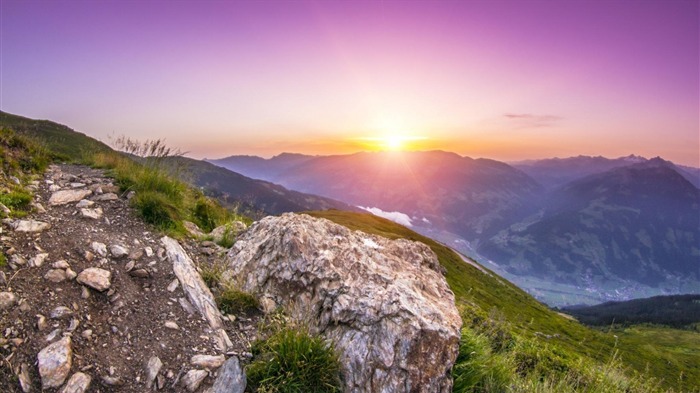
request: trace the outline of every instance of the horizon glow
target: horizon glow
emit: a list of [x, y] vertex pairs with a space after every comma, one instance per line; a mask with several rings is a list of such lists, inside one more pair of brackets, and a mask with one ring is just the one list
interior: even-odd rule
[[3, 0], [0, 4], [0, 109], [6, 112], [59, 122], [103, 141], [122, 136], [138, 139], [160, 139], [196, 158], [217, 158], [234, 154], [253, 154], [268, 157], [284, 152], [311, 154], [344, 154], [364, 150], [442, 150], [505, 161], [583, 155], [616, 157], [636, 154], [648, 157], [660, 156], [680, 164], [700, 167], [700, 4], [696, 1], [614, 1], [580, 2], [523, 1], [407, 2], [381, 1], [329, 2], [303, 1], [294, 2], [30, 1]]

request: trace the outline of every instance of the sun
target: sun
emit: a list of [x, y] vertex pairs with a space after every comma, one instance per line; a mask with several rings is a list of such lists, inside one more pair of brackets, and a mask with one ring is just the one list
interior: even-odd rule
[[406, 138], [400, 135], [395, 134], [391, 134], [383, 137], [383, 144], [386, 150], [397, 151], [403, 148], [405, 144]]

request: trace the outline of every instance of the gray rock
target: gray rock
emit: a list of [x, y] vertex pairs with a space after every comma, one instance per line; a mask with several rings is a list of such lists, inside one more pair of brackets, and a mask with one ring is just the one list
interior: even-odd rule
[[51, 311], [49, 315], [51, 319], [64, 319], [69, 317], [73, 315], [73, 310], [65, 306], [57, 306]]
[[106, 257], [107, 255], [107, 248], [105, 244], [104, 243], [96, 242], [91, 242], [91, 247], [95, 254], [96, 254], [102, 257]]
[[88, 208], [94, 205], [96, 203], [90, 200], [82, 199], [76, 205], [77, 208]]
[[190, 370], [185, 374], [181, 380], [181, 383], [186, 387], [189, 392], [195, 392], [199, 387], [208, 374], [208, 372], [203, 370]]
[[20, 232], [40, 232], [50, 228], [50, 224], [45, 222], [34, 220], [19, 220], [14, 222], [12, 226], [15, 231]]
[[0, 203], [0, 212], [4, 213], [5, 215], [9, 215], [11, 212], [11, 210], [4, 205], [5, 204]]
[[92, 194], [91, 190], [86, 190], [63, 190], [54, 192], [51, 196], [49, 200], [49, 205], [53, 206], [62, 205], [74, 202], [77, 202]]
[[60, 260], [51, 264], [52, 268], [57, 269], [65, 269], [63, 270], [70, 268], [70, 265], [64, 260]]
[[73, 182], [69, 184], [71, 188], [81, 188], [86, 186], [86, 184], [84, 183], [77, 182]]
[[152, 386], [155, 380], [163, 365], [161, 361], [157, 356], [152, 356], [149, 360], [146, 367], [146, 385], [149, 390]]
[[224, 225], [220, 226], [211, 231], [210, 236], [212, 236], [214, 242], [218, 243], [223, 240], [225, 235], [236, 237], [239, 234], [246, 230], [246, 224], [240, 221], [235, 221]]
[[82, 216], [88, 218], [93, 219], [97, 219], [95, 220], [102, 218], [103, 214], [103, 210], [98, 207], [93, 209], [89, 208], [82, 208], [80, 211]]
[[61, 269], [50, 269], [44, 276], [44, 278], [52, 282], [57, 283], [61, 282], [66, 280], [67, 278], [65, 270]]
[[240, 364], [238, 357], [235, 356], [228, 359], [220, 370], [212, 388], [212, 393], [243, 393], [245, 390], [247, 382], [245, 373]]
[[110, 201], [117, 200], [120, 198], [115, 193], [109, 192], [97, 196], [93, 198], [91, 198], [95, 201]]
[[18, 300], [17, 296], [14, 293], [10, 292], [0, 292], [0, 311], [8, 310], [12, 307], [17, 304]]
[[36, 202], [32, 204], [35, 209], [36, 209], [37, 213], [44, 214], [42, 213], [46, 213], [46, 209], [44, 207], [41, 203]]
[[111, 284], [111, 272], [100, 268], [87, 268], [80, 273], [77, 277], [77, 281], [82, 284], [90, 287], [101, 292], [106, 290], [110, 288]]
[[351, 230], [323, 219], [316, 219], [306, 215], [285, 214], [280, 217], [268, 217], [258, 222], [240, 236], [227, 256], [228, 268], [223, 277], [241, 282], [241, 289], [285, 307], [294, 319], [311, 323], [310, 330], [334, 342], [339, 352], [345, 392], [450, 392], [452, 387], [451, 370], [457, 355], [461, 323], [460, 317], [436, 256], [427, 245], [402, 239], [392, 240]]
[[28, 393], [32, 391], [31, 380], [29, 373], [29, 364], [23, 363], [20, 368], [19, 380], [21, 389], [24, 393]]
[[164, 324], [165, 327], [174, 330], [178, 330], [180, 329], [178, 325], [173, 321], [166, 321]]
[[168, 259], [173, 265], [173, 270], [181, 285], [189, 301], [205, 318], [210, 326], [216, 332], [217, 338], [217, 347], [223, 351], [227, 350], [230, 345], [230, 340], [223, 329], [222, 318], [211, 292], [202, 279], [192, 261], [176, 240], [170, 238], [166, 236], [161, 239], [163, 245]]
[[65, 273], [66, 279], [71, 280], [75, 279], [77, 277], [77, 273], [70, 268], [65, 269]]
[[129, 249], [121, 245], [115, 244], [110, 246], [109, 250], [113, 257], [118, 259], [121, 258], [125, 257], [129, 255]]
[[221, 367], [225, 360], [224, 355], [212, 356], [214, 355], [195, 355], [191, 357], [190, 363], [194, 366], [204, 368], [211, 370]]
[[42, 266], [46, 259], [48, 258], [49, 254], [47, 253], [40, 253], [30, 259], [29, 264], [30, 262], [30, 266], [37, 267], [38, 267]]
[[15, 254], [11, 256], [10, 260], [10, 264], [16, 266], [23, 266], [27, 264], [27, 263], [26, 259], [22, 256], [18, 254]]
[[38, 314], [36, 315], [37, 319], [37, 329], [40, 331], [44, 331], [48, 326], [46, 321], [46, 317], [40, 314]]
[[198, 238], [204, 236], [204, 234], [202, 230], [194, 223], [189, 221], [183, 221], [183, 225], [189, 234], [196, 238]]
[[41, 350], [38, 355], [38, 363], [39, 373], [42, 378], [42, 389], [55, 388], [61, 386], [69, 374], [72, 363], [72, 357], [71, 338], [67, 336], [54, 343], [49, 345]]
[[92, 378], [88, 375], [81, 372], [77, 372], [73, 374], [64, 387], [61, 389], [59, 393], [83, 393], [87, 391], [90, 385]]

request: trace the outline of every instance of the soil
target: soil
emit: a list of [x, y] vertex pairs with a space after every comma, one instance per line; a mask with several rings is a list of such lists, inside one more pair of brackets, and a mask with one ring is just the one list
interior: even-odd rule
[[[168, 288], [176, 278], [159, 240], [163, 235], [144, 223], [130, 206], [125, 193], [120, 193], [102, 171], [82, 166], [62, 165], [50, 167], [42, 180], [32, 182], [38, 210], [23, 218], [50, 223], [50, 228], [39, 232], [19, 232], [12, 229], [13, 219], [3, 219], [1, 247], [8, 260], [0, 275], [0, 291], [14, 293], [19, 301], [7, 310], [0, 311], [0, 392], [22, 392], [18, 376], [22, 365], [28, 368], [33, 392], [42, 390], [36, 355], [45, 347], [65, 335], [72, 336], [72, 364], [69, 376], [80, 370], [92, 377], [88, 392], [146, 392], [146, 363], [155, 355], [164, 363], [157, 381], [161, 382], [160, 391], [176, 392], [187, 391], [181, 382], [182, 376], [189, 371], [197, 368], [190, 363], [191, 356], [199, 354], [231, 356], [245, 354], [256, 334], [257, 315], [241, 315], [233, 321], [226, 319], [225, 328], [234, 345], [226, 351], [218, 351], [207, 323], [197, 311], [190, 313], [180, 304], [186, 297], [180, 285], [171, 292]], [[70, 278], [60, 282], [53, 282], [44, 277], [57, 261], [65, 261], [76, 274], [92, 266], [111, 271], [111, 287], [103, 293], [87, 287]], [[117, 194], [117, 199], [97, 202], [89, 208], [102, 208], [103, 216], [97, 219], [84, 216], [74, 202], [56, 206], [49, 206], [49, 199], [58, 186], [62, 190], [88, 189], [94, 192], [86, 200], [96, 200], [111, 192]], [[211, 241], [203, 248], [198, 240], [186, 239], [179, 242], [197, 265], [219, 263], [226, 249], [212, 249]], [[121, 245], [129, 250], [129, 256], [118, 258], [109, 252], [102, 258], [92, 247], [93, 242], [103, 243], [109, 249], [113, 245]], [[58, 306], [68, 307], [73, 314], [60, 319], [51, 319], [51, 312]], [[196, 391], [203, 391], [212, 384], [216, 376], [216, 370], [209, 370], [209, 375]], [[32, 266], [32, 258], [41, 253], [49, 254], [41, 266]], [[40, 331], [38, 324], [39, 315], [46, 317], [46, 326]], [[176, 323], [178, 330], [166, 326], [166, 321]], [[60, 389], [46, 389], [53, 393]]]

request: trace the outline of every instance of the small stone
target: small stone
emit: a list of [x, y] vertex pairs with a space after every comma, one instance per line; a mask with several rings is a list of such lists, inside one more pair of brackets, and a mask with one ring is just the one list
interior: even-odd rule
[[28, 304], [30, 303], [23, 299], [19, 301], [19, 310], [23, 312], [27, 312], [31, 310], [31, 306]]
[[84, 208], [80, 210], [82, 216], [87, 218], [94, 219], [98, 219], [102, 218], [103, 214], [103, 210], [100, 207], [93, 209], [88, 208]]
[[30, 262], [30, 266], [38, 267], [42, 266], [46, 259], [48, 258], [49, 254], [47, 253], [40, 253], [30, 259], [29, 264]]
[[204, 234], [200, 228], [194, 223], [189, 221], [183, 221], [183, 225], [190, 235], [196, 238], [204, 236]]
[[81, 188], [86, 186], [86, 184], [84, 183], [77, 182], [73, 182], [69, 184], [71, 188]]
[[90, 385], [92, 378], [88, 375], [81, 372], [77, 372], [72, 375], [70, 379], [59, 393], [83, 393], [87, 391]]
[[190, 370], [184, 376], [181, 381], [186, 387], [190, 392], [195, 392], [199, 387], [208, 374], [208, 372], [204, 370]]
[[86, 340], [90, 340], [92, 337], [92, 333], [94, 332], [90, 329], [86, 329], [81, 333], [81, 337], [85, 338]]
[[175, 330], [179, 330], [180, 329], [178, 325], [175, 322], [171, 321], [166, 321], [164, 325], [167, 328]]
[[13, 229], [18, 232], [40, 232], [50, 228], [50, 224], [42, 221], [32, 220], [17, 220], [13, 225]]
[[112, 386], [120, 386], [124, 384], [124, 383], [121, 378], [113, 376], [104, 375], [100, 377], [102, 381], [105, 385]]
[[135, 265], [135, 261], [131, 260], [126, 264], [125, 268], [126, 272], [131, 272], [129, 271], [133, 270], [133, 269]]
[[57, 307], [53, 309], [50, 313], [50, 318], [53, 319], [63, 319], [69, 317], [73, 315], [73, 310], [67, 307], [63, 306], [57, 306]]
[[12, 265], [19, 266], [23, 266], [27, 264], [27, 263], [26, 259], [22, 256], [18, 254], [14, 254], [16, 255], [12, 255], [10, 259], [10, 264]]
[[72, 280], [76, 278], [77, 277], [77, 273], [70, 268], [69, 268], [65, 270], [66, 279], [67, 278], [68, 280]]
[[179, 284], [179, 280], [176, 278], [168, 285], [167, 290], [170, 292], [174, 292], [178, 286]]
[[70, 268], [70, 265], [64, 260], [60, 260], [56, 262], [54, 262], [51, 266], [55, 269], [65, 269], [63, 270]]
[[118, 259], [126, 256], [129, 254], [129, 250], [125, 247], [120, 245], [115, 244], [110, 246], [110, 251], [113, 257]]
[[148, 390], [152, 387], [154, 381], [159, 373], [162, 366], [162, 361], [156, 356], [152, 356], [149, 360], [146, 367], [146, 384]]
[[37, 203], [33, 203], [33, 205], [37, 212], [41, 214], [46, 213], [46, 209], [44, 207], [41, 203], [35, 202]]
[[146, 256], [150, 258], [151, 257], [154, 255], [153, 249], [149, 246], [147, 247], [144, 248], [144, 249]]
[[6, 215], [9, 215], [11, 212], [11, 210], [4, 205], [5, 204], [0, 203], [0, 211]]
[[87, 196], [92, 194], [92, 192], [88, 190], [64, 190], [60, 191], [57, 191], [52, 194], [49, 200], [49, 205], [53, 206], [66, 204], [79, 201]]
[[52, 282], [57, 283], [61, 282], [66, 280], [66, 274], [65, 270], [61, 269], [50, 269], [44, 276], [44, 278]]
[[109, 192], [97, 196], [93, 198], [91, 198], [95, 201], [110, 201], [117, 200], [120, 198], [115, 193]]
[[136, 194], [136, 192], [132, 190], [127, 193], [126, 198], [127, 200], [131, 200]]
[[14, 293], [10, 292], [0, 292], [0, 311], [3, 311], [9, 309], [15, 305], [18, 301], [17, 297]]
[[225, 360], [224, 355], [212, 356], [214, 355], [195, 355], [191, 357], [190, 363], [194, 366], [209, 369], [211, 370], [216, 369], [222, 366]]
[[92, 242], [91, 245], [92, 250], [98, 255], [102, 257], [106, 257], [107, 255], [107, 248], [105, 244], [104, 243], [96, 242]]
[[81, 322], [77, 319], [73, 318], [70, 323], [69, 327], [66, 329], [68, 332], [72, 332], [76, 330], [78, 327], [80, 323]]
[[47, 327], [46, 317], [40, 314], [38, 314], [36, 315], [37, 319], [37, 329], [40, 331], [44, 331], [48, 326]]
[[49, 191], [51, 192], [55, 192], [61, 190], [61, 187], [59, 185], [53, 184], [49, 186]]
[[143, 268], [138, 268], [140, 269], [131, 270], [129, 273], [129, 275], [133, 277], [144, 278], [148, 278], [150, 275], [149, 271]]
[[90, 293], [88, 289], [88, 288], [83, 286], [81, 289], [81, 298], [83, 299], [87, 299], [90, 297]]
[[29, 365], [25, 363], [23, 363], [20, 368], [20, 372], [19, 376], [20, 386], [23, 392], [28, 393], [32, 391], [31, 381], [29, 373]]
[[134, 251], [129, 254], [128, 258], [132, 260], [138, 260], [142, 258], [144, 254], [144, 251], [140, 249]]
[[93, 261], [95, 256], [92, 252], [88, 251], [85, 251], [84, 255], [85, 259], [89, 262]]
[[94, 205], [96, 203], [90, 200], [82, 199], [76, 205], [77, 208], [88, 208]]
[[87, 268], [80, 273], [77, 277], [77, 281], [82, 284], [90, 287], [101, 292], [106, 290], [110, 288], [111, 284], [111, 272], [100, 268]]
[[53, 331], [48, 334], [45, 338], [45, 341], [51, 343], [49, 342], [53, 342], [60, 334], [61, 332], [61, 329], [54, 329]]
[[41, 350], [38, 355], [38, 363], [39, 373], [41, 377], [43, 389], [54, 388], [61, 386], [69, 374], [72, 363], [72, 359], [71, 338], [67, 336], [54, 343], [49, 345]]

